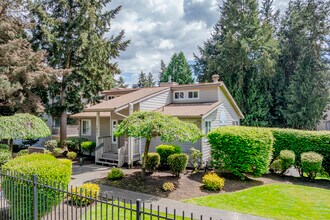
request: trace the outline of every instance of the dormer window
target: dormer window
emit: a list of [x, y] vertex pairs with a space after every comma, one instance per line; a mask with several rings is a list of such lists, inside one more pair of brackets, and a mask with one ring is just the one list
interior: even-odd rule
[[179, 91], [181, 92], [175, 92], [174, 95], [174, 99], [179, 100], [180, 99], [184, 99], [185, 97], [185, 95], [183, 91]]
[[199, 97], [199, 92], [197, 91], [189, 91], [188, 94], [188, 98], [191, 99], [198, 99]]

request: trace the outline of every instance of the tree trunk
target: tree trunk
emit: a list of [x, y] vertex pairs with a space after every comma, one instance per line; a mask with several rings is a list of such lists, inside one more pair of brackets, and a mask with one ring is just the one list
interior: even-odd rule
[[145, 178], [146, 174], [146, 163], [149, 149], [150, 145], [150, 143], [151, 141], [147, 139], [146, 140], [144, 154], [142, 160], [142, 178]]
[[[64, 109], [61, 114], [60, 127], [60, 146], [63, 150], [64, 146], [64, 141], [67, 137], [67, 114], [66, 109]], [[60, 91], [61, 104], [62, 108], [65, 104], [65, 77], [63, 76], [62, 82], [61, 93]]]
[[11, 154], [11, 157], [13, 157], [13, 139], [10, 139], [9, 142], [9, 150]]

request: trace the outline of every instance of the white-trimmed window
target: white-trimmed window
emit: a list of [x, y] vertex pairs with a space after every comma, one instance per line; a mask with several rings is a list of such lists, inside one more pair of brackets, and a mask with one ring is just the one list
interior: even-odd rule
[[199, 97], [199, 91], [197, 90], [195, 91], [188, 91], [188, 99], [198, 99]]
[[211, 121], [205, 121], [205, 135], [206, 135], [210, 132], [212, 128], [212, 124]]
[[118, 137], [114, 136], [114, 134], [117, 124], [117, 120], [112, 120], [112, 143], [116, 144], [117, 142], [117, 138]]
[[89, 119], [84, 119], [82, 120], [81, 121], [81, 134], [85, 136], [91, 136], [91, 120]]
[[181, 99], [185, 99], [185, 93], [182, 91], [176, 91], [178, 92], [174, 92], [174, 99], [177, 100]]
[[239, 125], [239, 121], [232, 121], [232, 125], [236, 125], [235, 126]]

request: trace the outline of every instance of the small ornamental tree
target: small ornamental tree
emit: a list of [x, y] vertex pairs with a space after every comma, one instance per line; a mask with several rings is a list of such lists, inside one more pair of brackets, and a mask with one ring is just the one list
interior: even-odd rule
[[126, 135], [130, 137], [141, 138], [145, 138], [146, 140], [144, 154], [142, 161], [142, 176], [145, 177], [146, 165], [146, 161], [151, 141], [152, 138], [159, 137], [162, 142], [173, 142], [177, 141], [182, 142], [188, 141], [195, 142], [203, 136], [199, 128], [195, 124], [187, 122], [182, 121], [175, 117], [164, 115], [161, 113], [155, 112], [151, 112], [139, 111], [141, 112], [136, 112], [124, 119], [117, 127], [115, 132], [115, 136], [119, 136]]
[[16, 114], [12, 116], [4, 116], [0, 117], [0, 140], [10, 140], [10, 151], [12, 151], [13, 144], [13, 140], [18, 139], [34, 139], [46, 137], [51, 135], [50, 129], [43, 120], [33, 115], [27, 114]]

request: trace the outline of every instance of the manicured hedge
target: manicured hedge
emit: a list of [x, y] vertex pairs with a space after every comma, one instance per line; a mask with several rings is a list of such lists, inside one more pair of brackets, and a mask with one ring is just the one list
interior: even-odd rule
[[171, 172], [174, 176], [179, 177], [181, 173], [183, 173], [185, 170], [187, 166], [188, 162], [188, 155], [183, 153], [179, 153], [181, 154], [173, 154], [168, 157], [168, 164], [170, 168]]
[[274, 158], [278, 157], [281, 150], [291, 150], [295, 153], [296, 157], [296, 162], [295, 162], [298, 167], [301, 167], [301, 163], [300, 156], [302, 153], [311, 151], [316, 152], [322, 155], [324, 159], [323, 164], [324, 169], [329, 173], [330, 171], [330, 132], [318, 131], [308, 131], [288, 129], [271, 129], [274, 136]]
[[[51, 155], [45, 154], [28, 154], [30, 155], [19, 156], [3, 165], [3, 170], [17, 176], [20, 176], [31, 179], [33, 174], [37, 175], [39, 183], [43, 183], [52, 184], [58, 186], [60, 185], [67, 186], [71, 178], [72, 164], [68, 162], [69, 160], [60, 161]], [[14, 216], [33, 216], [33, 203], [33, 185], [23, 181], [19, 181], [5, 176], [2, 181], [2, 187], [5, 197], [9, 202], [11, 207], [22, 207], [18, 209], [13, 209]], [[63, 198], [58, 192], [48, 188], [41, 188], [38, 194], [39, 219], [46, 214], [45, 206], [50, 210], [53, 205], [57, 205]], [[14, 190], [16, 192], [30, 192], [28, 193], [24, 193], [15, 198], [13, 195]], [[54, 198], [51, 200], [48, 198]]]
[[209, 143], [211, 144], [211, 148], [212, 158], [216, 166], [223, 168], [244, 179], [244, 173], [250, 173], [256, 176], [260, 176], [268, 172], [268, 167], [271, 161], [272, 157], [273, 136], [270, 130], [261, 128], [237, 126], [227, 126], [221, 127], [215, 129], [208, 134]]
[[167, 145], [163, 144], [156, 147], [156, 151], [160, 156], [160, 161], [162, 166], [167, 166], [167, 160], [170, 155], [174, 154], [178, 154], [182, 152], [180, 146], [174, 145]]

